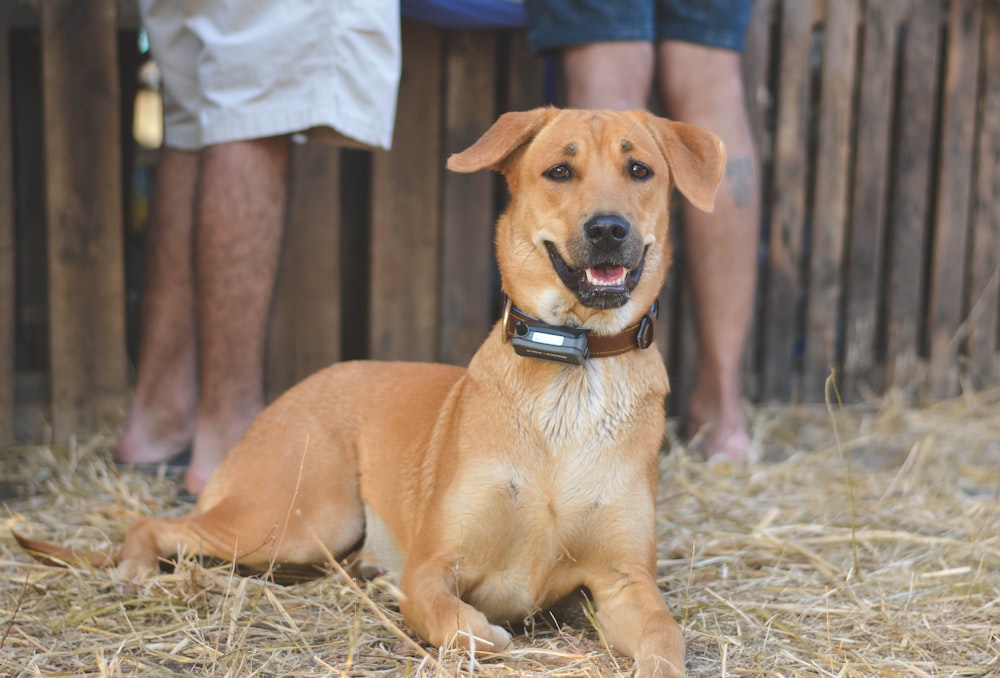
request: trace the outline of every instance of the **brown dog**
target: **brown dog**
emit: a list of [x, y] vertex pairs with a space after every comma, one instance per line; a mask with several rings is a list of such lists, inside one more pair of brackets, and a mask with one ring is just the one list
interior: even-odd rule
[[[449, 158], [448, 167], [457, 172], [497, 169], [507, 177], [512, 201], [497, 223], [496, 248], [504, 289], [513, 303], [466, 368], [427, 364], [356, 362], [331, 366], [298, 384], [262, 412], [210, 480], [189, 516], [173, 519], [141, 518], [128, 530], [116, 574], [129, 579], [155, 571], [161, 556], [193, 551], [263, 569], [279, 563], [323, 563], [327, 552], [343, 558], [365, 540], [358, 557], [364, 565], [401, 573], [399, 602], [406, 624], [427, 642], [496, 653], [512, 640], [502, 625], [520, 621], [584, 586], [591, 594], [603, 632], [617, 650], [635, 657], [639, 676], [681, 676], [684, 671], [684, 641], [656, 586], [655, 502], [668, 380], [661, 356], [649, 346], [656, 300], [671, 260], [668, 229], [669, 198], [674, 185], [697, 207], [710, 211], [724, 165], [724, 148], [714, 134], [640, 111], [614, 112], [546, 109], [504, 114], [472, 147]], [[78, 555], [26, 540], [29, 548], [62, 556]]]

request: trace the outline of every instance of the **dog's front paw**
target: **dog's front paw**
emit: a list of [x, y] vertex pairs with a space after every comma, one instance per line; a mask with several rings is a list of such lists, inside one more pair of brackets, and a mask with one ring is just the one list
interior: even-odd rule
[[683, 664], [678, 665], [665, 657], [654, 655], [650, 655], [641, 658], [637, 658], [634, 673], [634, 678], [684, 678], [686, 674]]
[[133, 584], [146, 580], [150, 578], [159, 572], [158, 561], [154, 560], [131, 558], [125, 558], [121, 562], [111, 573], [112, 579], [122, 584]]
[[460, 628], [452, 635], [448, 646], [462, 648], [479, 655], [499, 653], [509, 646], [512, 638], [511, 634], [501, 627], [484, 621], [480, 624], [476, 624], [476, 628]]

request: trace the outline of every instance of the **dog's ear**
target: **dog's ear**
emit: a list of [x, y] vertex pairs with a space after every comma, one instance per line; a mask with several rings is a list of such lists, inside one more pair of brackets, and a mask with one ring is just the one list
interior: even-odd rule
[[723, 175], [726, 159], [725, 146], [718, 136], [705, 129], [655, 116], [646, 113], [647, 123], [669, 165], [675, 184], [680, 192], [695, 206], [702, 211], [711, 212], [714, 208], [715, 196]]
[[539, 132], [558, 111], [554, 108], [544, 107], [522, 112], [509, 112], [504, 114], [470, 147], [449, 157], [447, 164], [448, 169], [461, 173], [471, 173], [485, 168], [505, 172], [506, 161], [516, 150], [535, 137]]

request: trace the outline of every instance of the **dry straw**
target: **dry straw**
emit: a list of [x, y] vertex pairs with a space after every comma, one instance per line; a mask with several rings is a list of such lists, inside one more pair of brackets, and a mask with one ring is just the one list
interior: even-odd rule
[[[678, 445], [663, 457], [658, 523], [660, 585], [687, 638], [689, 674], [704, 676], [997, 676], [1000, 666], [1000, 388], [915, 410], [894, 399], [858, 408], [760, 408], [754, 412], [756, 460], [747, 469], [697, 463]], [[32, 562], [5, 533], [0, 539], [0, 674], [16, 676], [591, 676], [628, 675], [632, 663], [606, 648], [585, 604], [528, 620], [503, 659], [475, 662], [460, 652], [440, 652], [409, 639], [387, 582], [353, 583], [338, 570], [320, 579], [290, 586], [233, 576], [228, 567], [183, 559], [175, 570], [127, 591], [100, 570], [50, 568]], [[131, 518], [145, 514], [178, 514], [185, 508], [175, 500], [176, 479], [117, 472], [109, 461], [108, 440], [96, 439], [80, 446], [7, 448], [0, 456], [5, 484], [35, 494], [5, 503], [6, 526], [71, 545], [97, 547], [117, 541]]]

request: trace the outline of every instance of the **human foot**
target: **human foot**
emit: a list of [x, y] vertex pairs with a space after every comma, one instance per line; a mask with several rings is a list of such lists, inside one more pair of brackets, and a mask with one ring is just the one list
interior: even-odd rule
[[748, 461], [752, 447], [752, 443], [745, 417], [739, 404], [724, 408], [700, 405], [693, 400], [686, 417], [681, 432], [688, 439], [687, 448], [707, 461], [715, 460], [742, 463]]
[[700, 427], [695, 435], [690, 437], [687, 445], [688, 449], [694, 452], [707, 461], [725, 461], [739, 463], [746, 462], [749, 458], [752, 446], [751, 438], [745, 429], [731, 430], [726, 430], [712, 423], [706, 423]]
[[241, 437], [263, 406], [251, 408], [244, 412], [227, 417], [225, 422], [206, 422], [200, 418], [192, 448], [191, 461], [186, 472], [184, 482], [187, 492], [194, 496], [200, 494], [208, 479], [223, 460], [229, 451]]
[[144, 465], [165, 463], [176, 459], [189, 450], [193, 439], [193, 418], [179, 409], [171, 412], [150, 410], [133, 401], [118, 440], [116, 449], [113, 456], [115, 461], [126, 464]]

